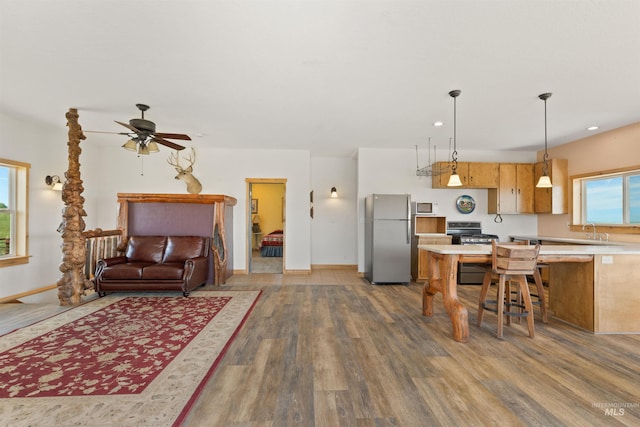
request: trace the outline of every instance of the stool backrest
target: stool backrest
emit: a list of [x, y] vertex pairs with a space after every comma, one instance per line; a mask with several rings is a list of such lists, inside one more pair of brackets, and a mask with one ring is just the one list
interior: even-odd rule
[[503, 243], [499, 243], [494, 240], [492, 243], [492, 268], [494, 272], [502, 274], [521, 274], [528, 275], [533, 274], [537, 264], [537, 259], [540, 247], [539, 243], [534, 246], [520, 244], [511, 242]]

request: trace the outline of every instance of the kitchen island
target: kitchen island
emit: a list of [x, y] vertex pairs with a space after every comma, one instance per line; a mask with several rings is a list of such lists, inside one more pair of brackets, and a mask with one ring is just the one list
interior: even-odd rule
[[[549, 264], [549, 308], [552, 315], [558, 319], [595, 333], [640, 333], [640, 287], [635, 282], [640, 275], [640, 245], [541, 245], [538, 262]], [[457, 271], [459, 262], [491, 264], [491, 245], [418, 245], [419, 249], [428, 252], [429, 276], [423, 287], [423, 314], [430, 317], [433, 313], [433, 298], [438, 292], [442, 293], [444, 306], [451, 319], [454, 340], [467, 343], [469, 331], [467, 310], [457, 298]]]

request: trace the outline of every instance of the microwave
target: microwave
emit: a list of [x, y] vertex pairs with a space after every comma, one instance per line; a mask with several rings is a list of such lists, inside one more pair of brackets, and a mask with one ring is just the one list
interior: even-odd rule
[[438, 202], [412, 202], [412, 210], [414, 215], [434, 215], [438, 213]]

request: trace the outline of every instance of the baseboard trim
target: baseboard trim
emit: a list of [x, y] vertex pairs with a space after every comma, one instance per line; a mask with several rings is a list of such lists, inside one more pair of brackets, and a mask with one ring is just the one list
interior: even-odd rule
[[247, 275], [249, 274], [247, 269], [243, 269], [239, 270], [233, 270], [233, 275]]
[[1, 298], [0, 299], [0, 304], [9, 303], [20, 303], [19, 299], [25, 297], [44, 292], [55, 289], [57, 287], [57, 283], [52, 285], [46, 286], [21, 293]]
[[357, 270], [357, 265], [345, 264], [312, 264], [311, 266], [311, 270], [325, 270], [329, 269], [334, 270], [343, 270], [350, 271]]
[[289, 270], [287, 269], [286, 271], [285, 269], [283, 274], [288, 275], [309, 275], [311, 274], [311, 270]]

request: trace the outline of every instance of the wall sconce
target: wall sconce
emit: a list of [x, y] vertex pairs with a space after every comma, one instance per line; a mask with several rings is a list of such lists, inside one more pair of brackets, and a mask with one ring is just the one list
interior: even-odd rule
[[63, 186], [59, 176], [57, 175], [47, 175], [45, 178], [45, 183], [53, 190], [57, 191], [61, 191]]
[[331, 190], [331, 197], [333, 198], [337, 198], [338, 196], [336, 187], [332, 187]]

